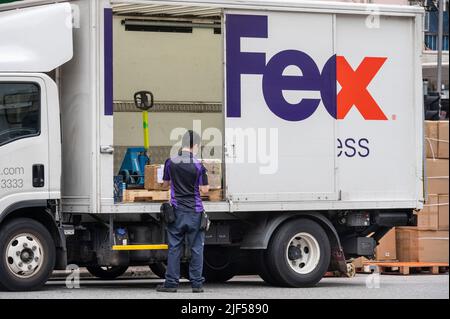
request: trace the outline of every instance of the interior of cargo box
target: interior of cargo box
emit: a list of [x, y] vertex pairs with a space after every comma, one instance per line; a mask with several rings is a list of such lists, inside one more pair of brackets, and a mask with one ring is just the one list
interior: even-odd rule
[[[223, 143], [221, 133], [212, 137], [211, 132], [223, 132], [223, 116], [222, 112], [223, 90], [223, 46], [220, 9], [184, 6], [151, 5], [116, 3], [113, 8], [113, 65], [114, 79], [113, 83], [114, 157], [115, 201], [124, 203], [165, 201], [170, 197], [169, 190], [161, 188], [163, 163], [181, 149], [181, 136], [188, 130], [192, 129], [202, 135], [202, 148], [196, 158], [202, 159], [207, 170], [211, 191], [204, 195], [204, 200], [218, 201], [222, 199], [223, 178], [222, 157]], [[134, 97], [137, 91], [147, 91], [153, 94], [153, 107], [148, 110], [148, 163], [142, 164], [144, 145], [144, 121], [143, 110], [136, 107]]]

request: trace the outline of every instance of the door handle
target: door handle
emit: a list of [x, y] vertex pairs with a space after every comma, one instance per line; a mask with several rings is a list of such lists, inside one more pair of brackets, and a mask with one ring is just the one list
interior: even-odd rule
[[32, 172], [33, 187], [39, 188], [44, 187], [45, 183], [44, 170], [44, 165], [40, 164], [34, 164], [32, 170], [33, 174]]
[[100, 153], [103, 154], [113, 154], [114, 152], [114, 147], [113, 147], [109, 145], [105, 146], [104, 145], [100, 147]]

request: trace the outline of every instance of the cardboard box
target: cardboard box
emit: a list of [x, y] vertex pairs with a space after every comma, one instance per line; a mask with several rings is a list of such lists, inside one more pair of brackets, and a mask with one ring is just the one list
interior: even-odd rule
[[449, 121], [425, 121], [425, 136], [426, 158], [432, 158], [449, 159]]
[[396, 229], [397, 255], [399, 261], [408, 262], [449, 262], [449, 231], [440, 231], [422, 230], [412, 227], [399, 227]]
[[212, 189], [221, 189], [222, 187], [222, 164], [220, 160], [214, 159], [203, 159], [202, 162], [205, 167], [207, 171], [209, 185], [211, 190]]
[[449, 216], [448, 205], [448, 195], [436, 195], [430, 194], [425, 203], [424, 207], [421, 211], [417, 213], [417, 227], [422, 230], [448, 230], [448, 220]]
[[449, 230], [449, 195], [439, 195], [439, 199], [438, 202], [439, 206], [438, 210], [439, 218], [439, 230]]
[[444, 176], [448, 177], [449, 175], [449, 160], [447, 159], [427, 159], [427, 176]]
[[449, 178], [447, 177], [430, 177], [432, 178], [427, 178], [427, 188], [428, 194], [448, 194], [449, 192]]
[[439, 121], [438, 128], [438, 135], [439, 139], [438, 146], [438, 158], [447, 159], [449, 158], [449, 121]]
[[438, 140], [439, 134], [438, 125], [438, 121], [425, 121], [425, 137], [426, 157], [429, 158], [436, 158], [438, 155]]
[[382, 261], [389, 260], [396, 260], [397, 256], [396, 255], [396, 235], [395, 228], [393, 228], [380, 240], [379, 244], [376, 248], [375, 253], [376, 260]]
[[423, 209], [417, 213], [417, 227], [424, 230], [438, 230], [439, 219], [438, 208], [439, 210], [438, 201], [438, 195], [432, 194], [431, 196], [429, 194]]
[[162, 187], [163, 179], [164, 165], [160, 164], [155, 164], [151, 165], [147, 165], [145, 166], [144, 187], [146, 190], [166, 190], [169, 188], [164, 188]]
[[426, 169], [427, 187], [428, 194], [449, 194], [449, 159], [426, 159]]
[[434, 194], [428, 196], [427, 200], [424, 206], [424, 209], [417, 213], [417, 221], [418, 219], [417, 227], [422, 230], [449, 230], [449, 216], [448, 195], [432, 195]]

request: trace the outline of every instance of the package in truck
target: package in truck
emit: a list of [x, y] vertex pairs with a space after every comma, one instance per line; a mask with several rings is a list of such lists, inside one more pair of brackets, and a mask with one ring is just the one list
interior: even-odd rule
[[216, 159], [203, 159], [202, 162], [207, 171], [208, 180], [210, 188], [211, 189], [221, 189], [222, 187], [222, 164], [220, 160]]
[[145, 189], [148, 190], [166, 190], [169, 188], [164, 188], [163, 185], [163, 181], [164, 165], [162, 164], [154, 164], [150, 165], [146, 165], [145, 168]]

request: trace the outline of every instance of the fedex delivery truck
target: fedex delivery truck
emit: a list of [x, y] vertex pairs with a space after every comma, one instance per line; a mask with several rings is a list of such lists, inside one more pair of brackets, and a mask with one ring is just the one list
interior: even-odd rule
[[[268, 283], [281, 286], [300, 287], [314, 286], [328, 270], [348, 274], [351, 259], [361, 256], [373, 257], [376, 244], [393, 226], [414, 225], [414, 211], [422, 208], [424, 199], [422, 78], [420, 61], [422, 49], [422, 9], [410, 6], [384, 6], [314, 1], [187, 1], [101, 0], [53, 1], [23, 1], [0, 5], [0, 288], [8, 290], [37, 289], [47, 281], [53, 270], [61, 270], [72, 264], [85, 267], [97, 277], [111, 279], [122, 275], [130, 265], [148, 265], [158, 276], [164, 276], [167, 251], [164, 222], [158, 201], [122, 201], [115, 196], [118, 188], [132, 188], [124, 182], [114, 183], [118, 174], [114, 163], [119, 147], [117, 141], [128, 134], [117, 107], [119, 91], [131, 83], [138, 83], [135, 91], [159, 87], [170, 101], [186, 89], [198, 101], [209, 101], [210, 84], [220, 92], [220, 99], [214, 106], [221, 123], [212, 131], [201, 130], [203, 142], [207, 144], [211, 135], [217, 136], [222, 173], [222, 197], [217, 201], [205, 201], [204, 206], [212, 221], [205, 244], [204, 275], [208, 281], [225, 281], [239, 274], [258, 274]], [[181, 109], [163, 114], [165, 123], [204, 114], [186, 113]], [[161, 48], [179, 45], [184, 39], [188, 42], [185, 48], [158, 53]], [[189, 46], [189, 36], [205, 35], [199, 46]], [[184, 247], [183, 262], [189, 261], [189, 245]], [[164, 71], [159, 77], [152, 76], [157, 65]], [[125, 48], [130, 55], [125, 57], [119, 47]], [[214, 40], [217, 50], [208, 49]]]

